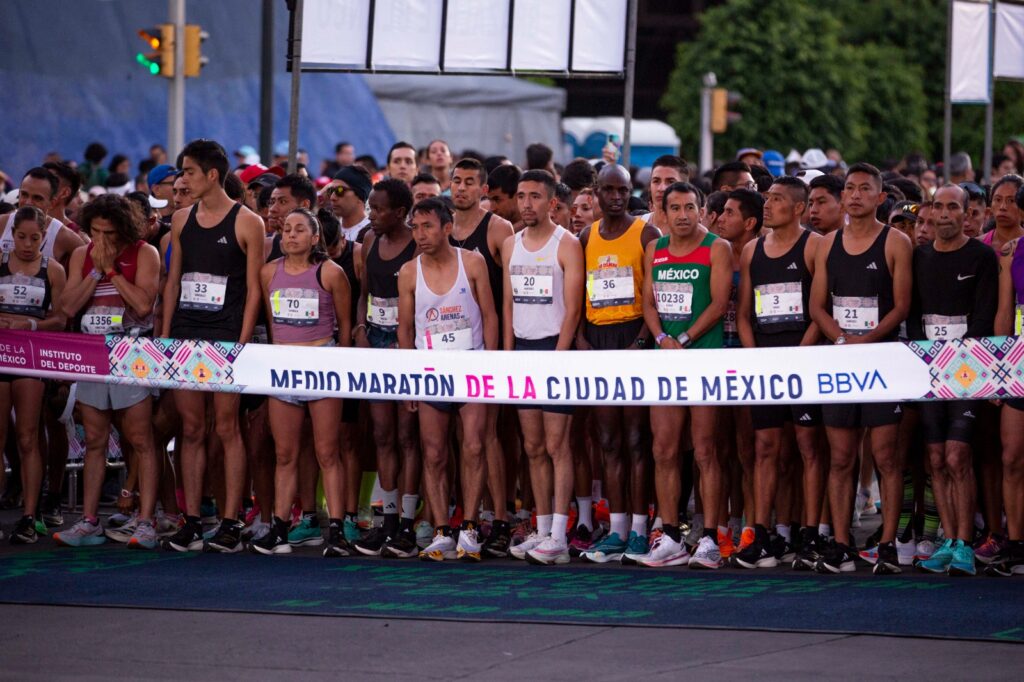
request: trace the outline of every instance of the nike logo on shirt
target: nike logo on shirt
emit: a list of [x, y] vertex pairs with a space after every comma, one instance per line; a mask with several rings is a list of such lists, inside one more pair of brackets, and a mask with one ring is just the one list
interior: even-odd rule
[[963, 281], [974, 277], [976, 275], [970, 274], [972, 275], [962, 275], [958, 274], [957, 279], [959, 281]]

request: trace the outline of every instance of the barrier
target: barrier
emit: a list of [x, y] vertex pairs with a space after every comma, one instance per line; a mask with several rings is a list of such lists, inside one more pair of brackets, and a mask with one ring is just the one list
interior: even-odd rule
[[785, 348], [659, 351], [523, 352], [412, 351], [290, 346], [0, 330], [0, 372], [57, 379], [144, 385], [157, 388], [220, 391], [289, 396], [504, 403], [519, 405], [694, 404], [842, 403], [1024, 397], [1024, 337], [995, 337], [963, 340]]

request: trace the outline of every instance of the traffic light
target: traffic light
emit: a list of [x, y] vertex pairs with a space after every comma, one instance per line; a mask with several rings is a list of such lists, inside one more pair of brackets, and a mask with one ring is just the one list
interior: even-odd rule
[[729, 110], [729, 108], [736, 105], [742, 100], [742, 96], [738, 93], [730, 91], [725, 88], [713, 88], [712, 93], [711, 110], [711, 131], [717, 134], [724, 133], [730, 123], [735, 123], [742, 119], [741, 114]]
[[185, 25], [185, 36], [184, 75], [187, 77], [198, 77], [203, 66], [208, 62], [208, 58], [201, 55], [201, 50], [202, 42], [208, 38], [209, 34], [201, 29], [199, 25]]
[[148, 70], [151, 75], [171, 78], [174, 74], [174, 26], [170, 24], [162, 24], [152, 28], [141, 29], [137, 32], [139, 36], [147, 45], [147, 51], [137, 53], [136, 61]]

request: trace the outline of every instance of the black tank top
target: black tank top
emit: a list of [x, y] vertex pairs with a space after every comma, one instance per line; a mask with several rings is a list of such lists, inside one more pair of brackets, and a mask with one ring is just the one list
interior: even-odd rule
[[398, 297], [397, 275], [402, 266], [413, 258], [416, 248], [416, 243], [412, 240], [398, 256], [389, 260], [385, 260], [380, 257], [379, 251], [380, 237], [373, 242], [366, 260], [366, 266], [368, 282], [368, 294], [374, 297], [389, 299]]
[[[853, 255], [847, 253], [843, 245], [844, 228], [839, 229], [827, 258], [827, 282], [829, 294], [828, 308], [833, 314], [837, 297], [853, 300], [855, 304], [859, 298], [862, 306], [868, 298], [868, 304], [875, 303], [877, 307], [877, 318], [879, 322], [894, 308], [893, 279], [889, 270], [885, 254], [885, 246], [890, 227], [885, 225], [872, 245], [863, 254]], [[885, 340], [891, 340], [897, 338], [895, 329]], [[846, 321], [838, 320], [840, 327], [847, 331]], [[862, 329], [851, 333], [867, 333], [871, 329]]]
[[[788, 252], [777, 258], [769, 257], [764, 248], [764, 236], [758, 238], [749, 266], [749, 270], [754, 299], [750, 319], [758, 346], [779, 346], [798, 345], [810, 323], [809, 304], [812, 276], [806, 265], [805, 252], [810, 232], [805, 230]], [[797, 308], [795, 295], [799, 293], [800, 304]]]
[[281, 249], [281, 244], [282, 236], [280, 232], [276, 232], [272, 240], [270, 252], [266, 261], [268, 263], [284, 256], [284, 255]]
[[351, 292], [351, 320], [353, 328], [356, 326], [357, 310], [357, 303], [360, 299], [361, 289], [361, 283], [356, 276], [354, 261], [354, 243], [350, 240], [348, 240], [343, 251], [338, 257], [333, 260], [345, 273], [349, 283]]
[[450, 235], [449, 240], [452, 245], [470, 251], [476, 251], [482, 255], [486, 263], [488, 272], [489, 282], [495, 302], [496, 312], [500, 315], [503, 309], [503, 276], [501, 264], [495, 261], [490, 251], [488, 241], [488, 227], [493, 213], [488, 211], [474, 230], [466, 239], [460, 241]]
[[4, 253], [0, 262], [0, 312], [30, 317], [42, 320], [50, 308], [52, 293], [48, 275], [48, 257], [42, 256], [38, 272], [34, 275], [12, 274], [9, 265], [9, 253]]
[[[201, 227], [196, 218], [198, 203], [192, 209], [180, 235], [182, 272], [181, 293], [172, 321], [172, 327], [210, 328], [224, 332], [227, 339], [237, 337], [241, 331], [247, 292], [247, 259], [236, 238], [235, 225], [241, 205], [235, 204], [220, 223], [210, 228]], [[186, 293], [186, 287], [190, 287], [193, 293]], [[223, 290], [222, 298], [217, 295]]]

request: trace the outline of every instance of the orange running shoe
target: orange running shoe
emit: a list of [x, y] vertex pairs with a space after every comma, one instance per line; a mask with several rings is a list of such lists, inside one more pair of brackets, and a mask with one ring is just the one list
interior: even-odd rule
[[721, 557], [723, 560], [727, 559], [736, 551], [731, 532], [722, 533], [721, 531], [718, 531], [718, 544]]
[[736, 551], [738, 552], [743, 550], [754, 542], [755, 538], [755, 530], [751, 527], [744, 527], [741, 534], [740, 543]]

